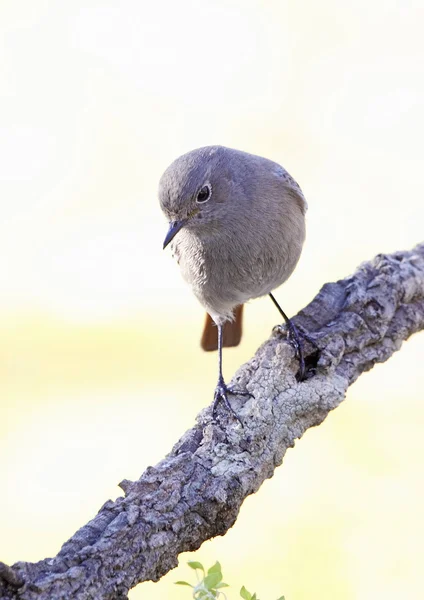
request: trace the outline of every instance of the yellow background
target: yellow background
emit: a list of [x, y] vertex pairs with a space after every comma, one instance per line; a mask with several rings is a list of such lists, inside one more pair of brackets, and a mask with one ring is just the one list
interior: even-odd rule
[[[55, 555], [64, 541], [93, 516], [106, 499], [119, 496], [118, 481], [138, 478], [147, 466], [160, 460], [212, 397], [216, 376], [216, 354], [203, 354], [197, 346], [204, 313], [182, 281], [169, 253], [160, 250], [167, 227], [157, 204], [157, 180], [172, 159], [195, 146], [218, 143], [264, 155], [283, 164], [300, 183], [309, 202], [307, 244], [295, 275], [276, 295], [290, 315], [310, 301], [323, 283], [345, 276], [377, 253], [409, 248], [423, 239], [424, 54], [422, 1], [272, 1], [246, 0], [188, 1], [2, 0], [0, 4], [0, 447], [0, 558], [9, 563]], [[422, 599], [423, 520], [424, 336], [413, 337], [389, 362], [364, 375], [349, 391], [347, 401], [318, 428], [308, 432], [288, 454], [272, 480], [246, 501], [235, 527], [224, 537], [205, 544], [195, 555], [182, 556], [182, 566], [157, 584], [148, 583], [130, 593], [131, 599], [189, 598], [189, 590], [173, 586], [173, 581], [192, 577], [184, 561], [195, 558], [210, 564], [219, 558], [233, 599], [242, 584], [265, 600], [285, 594], [286, 599]], [[224, 369], [228, 379], [268, 335], [279, 314], [265, 298], [247, 306], [245, 336], [239, 349], [225, 351]]]

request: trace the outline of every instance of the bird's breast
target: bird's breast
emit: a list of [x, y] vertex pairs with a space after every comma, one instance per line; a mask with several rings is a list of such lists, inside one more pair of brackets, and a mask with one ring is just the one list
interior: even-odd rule
[[193, 235], [191, 232], [182, 230], [178, 235], [175, 241], [172, 245], [172, 250], [173, 256], [176, 260], [181, 270], [184, 279], [193, 287], [203, 286], [207, 281], [207, 274], [206, 267], [207, 261], [206, 254], [206, 250], [204, 245], [198, 236]]
[[273, 231], [271, 226], [262, 236], [259, 231], [250, 230], [247, 226], [241, 230], [244, 235], [237, 235], [237, 231], [227, 228], [212, 235], [201, 237], [192, 231], [183, 229], [177, 235], [173, 244], [173, 253], [180, 267], [183, 277], [192, 288], [194, 293], [209, 313], [213, 316], [231, 317], [234, 307], [251, 299], [265, 295], [280, 285], [289, 277], [295, 266], [299, 257], [303, 241], [303, 236], [297, 240], [289, 239], [278, 230]]
[[237, 266], [237, 261], [232, 260], [231, 243], [221, 243], [218, 237], [201, 238], [189, 231], [181, 231], [173, 246], [173, 254], [180, 267], [183, 277], [192, 288], [194, 294], [212, 317], [216, 320], [226, 320], [232, 316], [232, 311], [234, 307], [245, 302], [247, 298], [242, 291], [243, 285]]

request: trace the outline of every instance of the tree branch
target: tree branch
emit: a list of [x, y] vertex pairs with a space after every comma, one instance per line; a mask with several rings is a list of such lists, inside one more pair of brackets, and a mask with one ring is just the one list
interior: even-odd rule
[[310, 427], [319, 425], [331, 411], [341, 403], [349, 386], [363, 372], [388, 359], [410, 335], [424, 328], [424, 243], [410, 251], [378, 256], [358, 269], [354, 275], [338, 282], [326, 284], [311, 303], [294, 318], [296, 325], [312, 337], [319, 349], [308, 343], [306, 349], [311, 378], [298, 384], [295, 377], [297, 362], [293, 350], [283, 335], [275, 332], [258, 350], [255, 356], [236, 373], [233, 384], [251, 392], [255, 398], [234, 398], [233, 405], [244, 423], [243, 428], [223, 409], [219, 423], [212, 423], [210, 406], [198, 415], [196, 425], [184, 434], [171, 451], [156, 467], [149, 467], [137, 482], [123, 481], [120, 485], [126, 496], [105, 503], [95, 518], [79, 530], [62, 548], [56, 557], [35, 563], [20, 563], [0, 569], [0, 599], [43, 600], [75, 599], [124, 600], [130, 588], [145, 580], [156, 581], [177, 565], [178, 553], [197, 549], [207, 539], [224, 534], [234, 524], [244, 498], [256, 491], [281, 463], [286, 451]]

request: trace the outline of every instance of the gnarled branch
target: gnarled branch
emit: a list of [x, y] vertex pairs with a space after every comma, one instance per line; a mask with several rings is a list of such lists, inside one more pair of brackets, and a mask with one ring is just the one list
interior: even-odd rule
[[256, 491], [281, 463], [286, 451], [310, 427], [318, 425], [344, 399], [347, 388], [365, 371], [388, 359], [410, 335], [424, 328], [424, 243], [410, 251], [378, 256], [358, 269], [354, 275], [338, 282], [326, 284], [311, 303], [295, 317], [294, 322], [314, 340], [314, 344], [307, 344], [307, 359], [311, 376], [300, 384], [295, 378], [297, 363], [293, 350], [284, 337], [276, 332], [260, 347], [254, 357], [236, 372], [234, 382], [242, 389], [247, 388], [255, 397], [247, 399], [235, 398], [233, 404], [243, 422], [244, 428], [223, 410], [219, 423], [212, 423], [210, 406], [200, 413], [195, 426], [184, 434], [171, 451], [156, 467], [149, 467], [137, 482], [123, 481], [120, 485], [126, 496], [105, 503], [95, 518], [79, 530], [62, 548], [56, 557], [35, 563], [20, 563], [0, 569], [0, 599], [43, 600], [87, 599], [112, 600], [127, 598], [128, 590], [140, 582], [148, 580], [156, 581], [177, 565], [178, 553], [196, 549], [207, 539], [224, 534], [234, 524], [244, 498]]

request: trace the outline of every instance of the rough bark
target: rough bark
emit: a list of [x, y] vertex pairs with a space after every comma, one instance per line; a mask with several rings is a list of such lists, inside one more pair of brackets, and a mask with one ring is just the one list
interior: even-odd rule
[[310, 427], [319, 425], [331, 411], [341, 403], [349, 386], [361, 373], [386, 360], [414, 333], [424, 328], [424, 243], [410, 251], [378, 256], [360, 267], [353, 276], [324, 286], [312, 302], [294, 318], [295, 323], [315, 340], [319, 350], [308, 342], [306, 348], [309, 378], [300, 384], [296, 379], [297, 360], [284, 335], [275, 332], [258, 350], [253, 358], [236, 372], [232, 384], [252, 393], [254, 398], [234, 398], [232, 402], [243, 422], [244, 428], [223, 409], [218, 423], [212, 423], [210, 406], [198, 415], [196, 425], [184, 434], [171, 451], [157, 466], [148, 468], [138, 481], [120, 483], [125, 496], [105, 503], [95, 518], [79, 530], [62, 548], [56, 557], [35, 563], [18, 563], [11, 567], [0, 565], [0, 599], [51, 600], [125, 599], [130, 588], [143, 581], [159, 579], [177, 564], [178, 553], [196, 549], [207, 539], [224, 534], [234, 524], [244, 498], [256, 491], [281, 463], [286, 451]]

